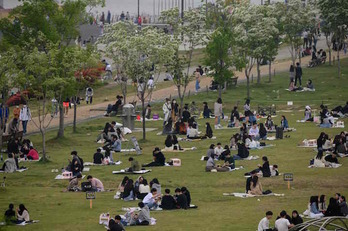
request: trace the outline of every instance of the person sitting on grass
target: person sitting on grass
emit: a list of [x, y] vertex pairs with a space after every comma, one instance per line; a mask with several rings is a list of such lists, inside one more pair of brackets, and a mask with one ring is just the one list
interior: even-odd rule
[[157, 147], [156, 147], [153, 152], [153, 162], [152, 162], [148, 164], [142, 165], [144, 167], [149, 167], [164, 166], [165, 164], [165, 158], [163, 154], [159, 148]]
[[186, 209], [184, 210], [188, 209], [188, 202], [186, 197], [182, 192], [180, 188], [176, 188], [175, 190], [176, 204], [176, 208], [179, 209]]
[[311, 90], [315, 89], [314, 88], [314, 87], [313, 83], [311, 79], [310, 78], [307, 82], [306, 87], [307, 88]]
[[80, 172], [78, 175], [77, 173], [77, 176], [70, 180], [69, 183], [68, 187], [67, 187], [66, 191], [71, 191], [76, 192], [81, 191], [81, 188], [79, 187], [81, 179], [82, 179], [82, 176]]
[[215, 159], [215, 154], [212, 154], [209, 158], [206, 164], [205, 171], [207, 172], [211, 172], [213, 170], [219, 172], [225, 172], [229, 171], [229, 168], [224, 166], [220, 166], [218, 165], [216, 166], [214, 161]]
[[125, 231], [124, 227], [122, 223], [122, 219], [120, 215], [116, 215], [114, 220], [115, 220], [116, 225], [118, 225], [118, 228], [117, 229], [121, 231]]
[[225, 155], [224, 164], [223, 166], [228, 167], [232, 169], [235, 169], [235, 161], [233, 157], [232, 157], [230, 153], [228, 153]]
[[251, 185], [253, 177], [257, 175], [257, 171], [255, 170], [254, 170], [250, 172], [250, 177], [247, 178], [246, 183], [246, 192], [247, 194], [250, 190], [251, 192]]
[[83, 162], [82, 158], [79, 157], [76, 151], [72, 151], [71, 154], [72, 158], [71, 162], [69, 159], [69, 164], [66, 170], [72, 172], [73, 176], [75, 176], [83, 171]]
[[162, 198], [161, 202], [161, 206], [160, 207], [164, 210], [171, 210], [176, 208], [176, 202], [173, 196], [171, 195], [170, 194], [170, 189], [165, 189], [165, 194]]
[[261, 140], [266, 140], [267, 138], [267, 130], [262, 122], [261, 124], [260, 122], [259, 136]]
[[329, 205], [328, 205], [327, 209], [324, 214], [326, 217], [335, 216], [341, 216], [340, 208], [338, 203], [336, 199], [332, 197], [331, 197], [329, 201]]
[[319, 199], [318, 196], [311, 196], [310, 201], [310, 218], [320, 218], [324, 216], [324, 214], [323, 213], [319, 211], [318, 203]]
[[287, 130], [289, 127], [288, 121], [287, 120], [285, 116], [283, 115], [282, 114], [281, 121], [281, 128], [282, 126], [283, 130]]
[[231, 114], [230, 123], [229, 121], [228, 127], [238, 127], [239, 125], [239, 121], [240, 117], [239, 113], [237, 109], [237, 106], [235, 106], [232, 111]]
[[29, 152], [27, 155], [28, 160], [39, 160], [39, 155], [36, 149], [35, 149], [31, 146], [30, 145]]
[[173, 150], [173, 146], [172, 135], [167, 135], [167, 137], [164, 143], [165, 143], [165, 150]]
[[272, 177], [280, 175], [279, 174], [278, 167], [279, 166], [275, 164], [270, 166], [271, 175]]
[[14, 210], [14, 206], [11, 202], [11, 204], [9, 204], [9, 209], [5, 211], [4, 217], [6, 224], [11, 224], [15, 222], [16, 222], [16, 214]]
[[148, 184], [147, 180], [145, 179], [143, 179], [141, 183], [139, 185], [137, 196], [137, 198], [142, 200], [147, 194], [151, 192], [150, 187]]
[[87, 179], [91, 184], [92, 188], [92, 190], [99, 192], [105, 191], [104, 188], [103, 184], [99, 179], [95, 178], [90, 175], [89, 176], [88, 174]]
[[323, 168], [327, 166], [324, 155], [323, 154], [323, 150], [319, 150], [317, 154], [314, 159], [314, 163], [313, 165], [314, 167], [318, 167]]
[[271, 115], [268, 115], [266, 121], [265, 120], [265, 125], [268, 131], [269, 130], [274, 130], [274, 123], [272, 119]]
[[94, 154], [93, 159], [93, 163], [96, 164], [102, 164], [104, 159], [104, 155], [101, 153], [101, 149], [99, 148], [95, 151], [98, 151]]
[[142, 202], [150, 209], [157, 209], [158, 205], [158, 203], [161, 199], [161, 195], [157, 193], [157, 189], [153, 188], [152, 188], [150, 193], [147, 194], [144, 198]]
[[337, 153], [332, 152], [334, 153], [330, 153], [332, 154], [326, 156], [325, 158], [325, 162], [326, 161], [330, 164], [339, 164], [336, 154]]
[[216, 155], [219, 159], [221, 154], [224, 150], [222, 147], [220, 142], [218, 143], [217, 144], [217, 145], [214, 150], [215, 157]]
[[156, 178], [154, 178], [150, 183], [150, 187], [151, 189], [155, 188], [157, 190], [157, 194], [160, 194], [161, 196], [161, 186], [159, 180]]
[[269, 162], [267, 157], [265, 156], [262, 157], [263, 163], [262, 167], [260, 164], [258, 165], [259, 169], [262, 173], [262, 176], [265, 177], [269, 177], [271, 176], [271, 172]]
[[348, 215], [348, 208], [345, 197], [341, 195], [339, 199], [339, 203], [340, 211], [342, 215], [342, 216], [347, 217]]
[[279, 231], [287, 231], [295, 225], [291, 224], [290, 224], [289, 220], [285, 217], [287, 217], [287, 215], [286, 211], [283, 210], [280, 214], [280, 218], [276, 220], [275, 224], [275, 228]]
[[206, 130], [205, 137], [210, 138], [214, 137], [213, 136], [213, 132], [211, 126], [209, 122], [206, 122]]
[[249, 155], [249, 151], [245, 143], [239, 143], [237, 144], [238, 146], [238, 154], [233, 156], [233, 157], [235, 160], [239, 160], [247, 158]]
[[134, 187], [133, 180], [131, 179], [127, 179], [124, 185], [123, 192], [121, 195], [121, 199], [123, 199], [125, 201], [130, 201], [134, 200], [135, 195], [134, 191]]
[[15, 158], [15, 155], [12, 153], [8, 154], [8, 156], [9, 158], [5, 160], [5, 161], [1, 169], [0, 170], [5, 172], [6, 173], [12, 173], [16, 172], [16, 171], [18, 168]]
[[197, 130], [197, 125], [195, 124], [192, 125], [190, 124], [187, 130], [187, 138], [190, 139], [200, 139], [203, 137], [199, 136], [198, 128]]
[[263, 219], [262, 218], [258, 225], [258, 231], [260, 231], [271, 230], [269, 226], [269, 222], [273, 215], [274, 214], [270, 211], [268, 211], [267, 210], [266, 215]]
[[297, 211], [298, 210], [294, 210], [292, 213], [291, 225], [292, 223], [294, 226], [300, 224], [304, 223], [303, 222], [303, 220]]
[[210, 118], [211, 112], [211, 111], [208, 106], [208, 103], [207, 102], [203, 102], [203, 118]]
[[116, 136], [118, 135], [112, 135], [112, 139], [111, 150], [112, 150], [116, 152], [121, 152], [121, 143], [122, 145], [121, 140]]
[[211, 144], [208, 150], [207, 149], [207, 153], [205, 157], [204, 158], [205, 162], [206, 161], [210, 158], [210, 156], [215, 154], [214, 148], [215, 150], [215, 144]]
[[149, 225], [151, 221], [150, 212], [150, 210], [148, 206], [142, 202], [139, 202], [138, 205], [140, 209], [141, 209], [139, 213], [136, 217], [136, 225]]
[[184, 122], [188, 122], [188, 121], [191, 116], [190, 112], [188, 110], [188, 105], [185, 105], [184, 107], [184, 111], [182, 113], [182, 121]]
[[27, 222], [31, 220], [30, 219], [28, 211], [24, 205], [25, 204], [20, 204], [16, 211], [17, 213], [17, 224], [19, 224], [23, 222]]
[[228, 145], [225, 145], [223, 150], [219, 156], [219, 158], [217, 159], [221, 160], [225, 160], [226, 157], [228, 153], [229, 155], [231, 152]]
[[249, 189], [248, 194], [255, 195], [263, 195], [263, 191], [261, 182], [260, 181], [258, 176], [256, 175], [254, 176], [253, 176], [251, 181], [250, 190]]
[[259, 129], [256, 122], [252, 124], [254, 125], [249, 129], [249, 133], [248, 133], [252, 140], [259, 140], [260, 138]]
[[172, 136], [173, 138], [172, 142], [173, 146], [173, 150], [183, 150], [180, 145], [179, 145], [177, 136], [175, 135]]
[[137, 161], [132, 157], [131, 156], [128, 160], [130, 163], [130, 168], [128, 168], [128, 172], [140, 171], [141, 169], [139, 164], [138, 161]]

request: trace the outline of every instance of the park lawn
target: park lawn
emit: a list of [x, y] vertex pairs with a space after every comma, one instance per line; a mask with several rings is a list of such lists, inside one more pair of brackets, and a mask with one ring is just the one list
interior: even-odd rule
[[[256, 230], [259, 221], [268, 209], [277, 214], [284, 209], [289, 213], [295, 209], [302, 213], [306, 208], [311, 195], [325, 194], [328, 198], [337, 192], [347, 196], [348, 192], [347, 167], [348, 159], [339, 159], [343, 166], [336, 169], [309, 169], [307, 166], [316, 153], [310, 148], [306, 149], [296, 147], [303, 139], [317, 138], [321, 131], [327, 132], [331, 137], [345, 129], [321, 129], [313, 123], [296, 123], [295, 121], [302, 118], [304, 106], [308, 104], [318, 109], [322, 100], [331, 108], [337, 105], [343, 105], [348, 98], [347, 88], [348, 84], [348, 59], [343, 62], [343, 74], [340, 80], [336, 76], [336, 68], [326, 66], [304, 70], [304, 81], [309, 77], [313, 79], [316, 91], [297, 93], [284, 91], [288, 84], [288, 74], [284, 73], [275, 77], [272, 83], [253, 84], [251, 88], [251, 109], [257, 109], [257, 104], [264, 105], [276, 104], [277, 109], [289, 109], [286, 101], [294, 101], [293, 112], [278, 113], [274, 121], [279, 124], [281, 113], [288, 118], [290, 126], [297, 128], [296, 132], [286, 133], [290, 138], [266, 142], [277, 146], [261, 150], [251, 151], [250, 155], [267, 156], [272, 164], [278, 164], [281, 173], [294, 173], [294, 179], [291, 190], [287, 190], [287, 185], [281, 176], [261, 180], [264, 190], [269, 189], [276, 193], [284, 193], [286, 197], [271, 197], [246, 199], [221, 196], [225, 192], [245, 192], [245, 182], [244, 173], [255, 169], [262, 160], [244, 161], [236, 161], [237, 166], [244, 166], [243, 170], [225, 173], [208, 173], [204, 172], [205, 162], [199, 160], [211, 143], [229, 144], [229, 138], [238, 130], [213, 130], [217, 139], [197, 142], [180, 142], [182, 147], [196, 146], [197, 150], [180, 153], [164, 153], [167, 159], [175, 157], [182, 159], [182, 167], [162, 167], [152, 168], [152, 172], [144, 175], [149, 181], [156, 177], [162, 185], [162, 190], [169, 187], [173, 193], [176, 187], [186, 186], [190, 190], [193, 204], [197, 205], [199, 209], [189, 210], [150, 212], [157, 220], [157, 225], [152, 227], [126, 227], [129, 230]], [[40, 223], [22, 227], [1, 227], [0, 230], [106, 230], [98, 223], [99, 215], [104, 212], [109, 212], [113, 215], [122, 214], [122, 207], [136, 206], [139, 201], [127, 202], [113, 199], [115, 192], [98, 193], [91, 210], [84, 193], [63, 193], [62, 191], [67, 185], [67, 181], [54, 180], [56, 173], [52, 173], [50, 169], [60, 169], [66, 164], [72, 150], [76, 150], [85, 161], [92, 161], [93, 154], [98, 145], [95, 140], [99, 132], [110, 118], [103, 118], [79, 124], [77, 134], [72, 134], [71, 126], [65, 129], [65, 138], [56, 140], [56, 130], [48, 133], [48, 150], [51, 162], [47, 164], [39, 163], [23, 163], [30, 169], [24, 173], [6, 174], [6, 188], [0, 188], [0, 211], [5, 211], [10, 202], [15, 204], [24, 203], [29, 211], [31, 219], [40, 220]], [[111, 174], [112, 170], [128, 167], [128, 156], [120, 154], [113, 157], [123, 162], [121, 166], [91, 167], [89, 174], [102, 180], [106, 189], [116, 189], [124, 176]], [[143, 155], [135, 157], [141, 164], [152, 160], [152, 151], [155, 146], [164, 147], [165, 136], [156, 136], [161, 129], [162, 121], [157, 122], [147, 122], [147, 128], [159, 128], [151, 132], [146, 132], [147, 140], [139, 142], [143, 150]], [[240, 111], [246, 96], [245, 85], [239, 85], [223, 94], [224, 111], [228, 115], [232, 107], [239, 101]], [[186, 102], [196, 101], [199, 107], [203, 101], [208, 101], [211, 108], [217, 97], [216, 91], [190, 96]], [[40, 135], [34, 135], [29, 137], [40, 151]], [[207, 121], [213, 124], [213, 119], [198, 120], [200, 130], [204, 131], [204, 125]], [[139, 141], [142, 136], [141, 132], [132, 133]], [[123, 143], [123, 148], [131, 147], [130, 143]], [[138, 175], [129, 175], [134, 181]], [[136, 122], [136, 127], [141, 127], [141, 122]], [[154, 105], [159, 111], [162, 105]], [[344, 119], [345, 124], [348, 125], [348, 119]], [[274, 224], [275, 216], [270, 223]], [[133, 135], [127, 135], [128, 140]], [[272, 90], [279, 90], [279, 97], [277, 92]]]

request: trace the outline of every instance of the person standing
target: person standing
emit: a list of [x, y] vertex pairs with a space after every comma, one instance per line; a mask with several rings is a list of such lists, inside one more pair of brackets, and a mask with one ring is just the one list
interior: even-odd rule
[[218, 129], [222, 127], [220, 123], [222, 115], [222, 102], [221, 98], [218, 98], [216, 102], [214, 104], [214, 108], [215, 124], [215, 129]]
[[100, 18], [100, 22], [104, 25], [105, 21], [105, 15], [103, 11], [102, 14]]
[[295, 79], [295, 69], [293, 65], [291, 63], [289, 71], [290, 83], [294, 81]]
[[29, 120], [30, 122], [31, 118], [31, 113], [29, 107], [28, 108], [26, 104], [24, 104], [22, 109], [21, 109], [19, 118], [22, 123], [23, 130], [23, 134], [26, 134], [27, 132], [27, 124]]
[[302, 66], [301, 68], [300, 63], [297, 62], [296, 65], [296, 71], [295, 82], [295, 86], [297, 86], [297, 79], [299, 82], [301, 88], [302, 85], [302, 73], [303, 75], [302, 70]]
[[109, 25], [111, 22], [111, 14], [110, 10], [108, 10], [107, 19], [106, 20]]
[[171, 103], [169, 98], [166, 98], [166, 100], [162, 107], [164, 115], [164, 124], [169, 120], [171, 113], [172, 108], [171, 107]]
[[195, 74], [196, 83], [195, 86], [195, 92], [199, 92], [198, 91], [200, 88], [200, 83], [201, 75], [199, 69], [200, 68], [197, 68]]
[[87, 87], [89, 88], [86, 88], [86, 101], [87, 105], [88, 103], [92, 104], [93, 96], [93, 89], [91, 87]]

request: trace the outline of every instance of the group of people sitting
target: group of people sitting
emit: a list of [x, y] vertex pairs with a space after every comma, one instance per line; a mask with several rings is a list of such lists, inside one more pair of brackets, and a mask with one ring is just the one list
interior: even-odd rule
[[297, 210], [292, 211], [292, 216], [290, 217], [285, 210], [284, 210], [280, 212], [279, 216], [277, 216], [274, 226], [274, 230], [270, 225], [270, 220], [272, 219], [273, 213], [272, 211], [268, 211], [266, 212], [266, 216], [262, 219], [261, 220], [258, 225], [258, 231], [274, 231], [272, 230], [281, 231], [287, 231], [296, 225], [303, 223], [303, 220], [297, 211]]
[[[342, 132], [334, 137], [333, 141], [330, 140], [328, 134], [324, 133], [326, 132], [321, 132], [317, 140], [317, 148], [318, 152], [313, 161], [312, 165], [315, 167], [337, 167], [339, 163], [337, 157], [344, 157], [348, 155], [348, 133], [347, 133], [343, 131]], [[326, 153], [326, 155], [323, 154]]]
[[180, 147], [177, 136], [175, 135], [167, 135], [165, 142], [164, 141], [165, 146], [165, 150], [171, 151], [172, 150], [184, 150]]
[[309, 62], [308, 67], [314, 67], [326, 62], [326, 58], [327, 58], [325, 50], [321, 49], [320, 49], [317, 53], [315, 49], [313, 49], [312, 54], [312, 58]]
[[348, 100], [345, 105], [342, 107], [343, 106], [338, 106], [331, 110], [331, 114], [335, 117], [342, 117], [340, 118], [347, 116], [348, 116]]
[[19, 160], [39, 160], [39, 155], [37, 150], [33, 147], [33, 143], [28, 139], [24, 139], [23, 141], [19, 138], [17, 139], [13, 138], [8, 142], [7, 147], [8, 158], [5, 161], [0, 170], [8, 173], [12, 173], [20, 169], [25, 169], [25, 167], [19, 167]]
[[[222, 172], [226, 172], [235, 169], [235, 161], [227, 144], [224, 148], [222, 148], [221, 143], [217, 143], [217, 145], [215, 148], [215, 144], [211, 144], [207, 152], [207, 154], [204, 158], [207, 162], [206, 164], [205, 171], [209, 172], [213, 171]], [[215, 160], [219, 160], [223, 161], [223, 165], [216, 165]]]
[[9, 206], [8, 210], [5, 211], [4, 216], [5, 222], [7, 225], [12, 224], [20, 224], [24, 222], [29, 222], [30, 220], [29, 213], [24, 204], [20, 204], [16, 211], [14, 209], [14, 204], [10, 203]]
[[320, 218], [326, 216], [342, 216], [347, 217], [348, 215], [348, 208], [347, 204], [346, 199], [344, 196], [337, 192], [334, 196], [329, 199], [329, 203], [327, 207], [326, 202], [326, 197], [325, 195], [315, 196], [311, 196], [309, 201], [308, 208], [304, 213], [304, 215], [306, 215], [310, 217], [311, 218]]
[[[82, 174], [80, 173], [79, 172], [76, 176], [71, 179], [70, 180], [67, 188], [66, 191], [71, 192], [78, 192], [82, 191], [84, 192], [88, 191], [97, 192], [101, 192], [105, 191], [103, 183], [99, 179], [94, 177], [90, 175], [87, 176], [87, 182], [83, 182], [81, 183], [82, 178]], [[81, 184], [81, 188], [80, 186]]]
[[323, 128], [330, 128], [334, 126], [334, 119], [333, 115], [329, 112], [328, 107], [322, 104], [323, 105], [320, 105], [321, 110], [320, 113], [320, 127]]

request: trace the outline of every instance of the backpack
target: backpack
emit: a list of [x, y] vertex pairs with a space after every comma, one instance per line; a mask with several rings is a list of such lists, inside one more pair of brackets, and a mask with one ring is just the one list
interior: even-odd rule
[[81, 190], [84, 192], [92, 191], [92, 186], [90, 182], [82, 182], [81, 185]]
[[78, 156], [79, 161], [80, 159], [81, 167], [81, 171], [83, 171], [84, 167], [84, 162], [82, 158]]

